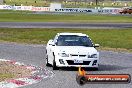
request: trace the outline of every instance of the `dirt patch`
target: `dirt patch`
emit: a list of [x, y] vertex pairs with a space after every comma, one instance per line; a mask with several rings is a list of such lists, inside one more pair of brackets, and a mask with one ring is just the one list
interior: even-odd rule
[[25, 66], [21, 66], [16, 64], [12, 64], [11, 62], [5, 61], [0, 61], [0, 81], [4, 81], [9, 79], [20, 78], [30, 76], [32, 71], [31, 70], [26, 68]]

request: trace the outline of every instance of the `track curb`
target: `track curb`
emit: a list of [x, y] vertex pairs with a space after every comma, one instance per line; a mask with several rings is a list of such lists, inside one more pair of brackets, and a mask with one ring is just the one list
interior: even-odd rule
[[53, 72], [41, 67], [32, 65], [26, 65], [23, 63], [17, 62], [12, 60], [0, 59], [0, 61], [4, 61], [9, 62], [12, 64], [16, 65], [23, 66], [27, 69], [29, 69], [33, 72], [30, 73], [33, 74], [27, 77], [19, 78], [15, 79], [11, 79], [4, 81], [0, 82], [0, 88], [16, 88], [29, 85], [40, 82], [41, 81], [44, 79], [53, 77], [54, 75], [54, 73]]

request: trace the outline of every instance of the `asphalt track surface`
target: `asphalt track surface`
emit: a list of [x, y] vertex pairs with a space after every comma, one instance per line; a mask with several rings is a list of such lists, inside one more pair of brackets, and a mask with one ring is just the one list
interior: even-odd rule
[[101, 28], [105, 29], [105, 28], [109, 29], [114, 28], [121, 29], [128, 28], [132, 28], [132, 23], [75, 23], [61, 22], [0, 22], [0, 28], [82, 28], [82, 29], [86, 28], [93, 29], [91, 28], [96, 29], [103, 29]]
[[[47, 69], [54, 72], [55, 74], [53, 78], [45, 79], [47, 80], [42, 80], [41, 82], [27, 86], [21, 88], [132, 88], [132, 82], [128, 84], [86, 84], [82, 86], [78, 85], [76, 81], [76, 78], [77, 70], [72, 68], [62, 68], [59, 70], [53, 71], [52, 68], [53, 67], [46, 67], [45, 64], [45, 46], [43, 45], [26, 45], [22, 44], [6, 43], [0, 43], [0, 58], [8, 59], [10, 60], [14, 60], [25, 63], [26, 64], [31, 64], [43, 67]], [[128, 74], [132, 75], [132, 53], [119, 52], [107, 51], [100, 51], [100, 67], [99, 71], [93, 71], [91, 70], [86, 72], [89, 74], [111, 74]]]

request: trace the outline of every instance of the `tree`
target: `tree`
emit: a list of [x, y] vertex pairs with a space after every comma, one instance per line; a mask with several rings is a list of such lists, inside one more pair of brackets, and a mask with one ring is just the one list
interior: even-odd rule
[[96, 7], [98, 4], [98, 0], [94, 1], [96, 2]]

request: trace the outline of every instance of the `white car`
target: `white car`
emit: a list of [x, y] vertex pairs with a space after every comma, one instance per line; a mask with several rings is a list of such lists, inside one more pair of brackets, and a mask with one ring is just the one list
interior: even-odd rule
[[57, 34], [53, 40], [49, 40], [47, 44], [46, 51], [46, 66], [52, 65], [53, 66], [53, 70], [55, 70], [59, 68], [60, 67], [81, 67], [79, 66], [84, 67], [91, 67], [97, 70], [98, 70], [99, 58], [99, 53], [95, 48], [95, 47], [99, 47], [99, 44], [95, 44], [95, 46], [89, 37], [88, 35], [80, 33], [57, 33]]

